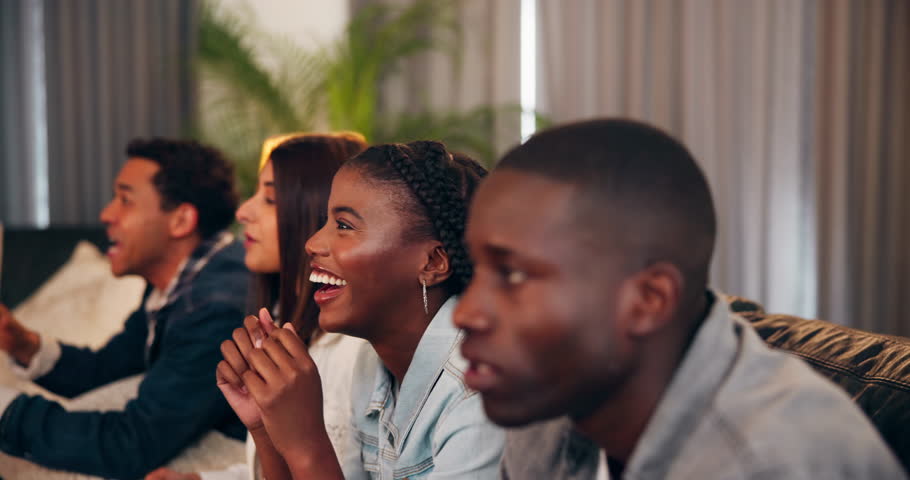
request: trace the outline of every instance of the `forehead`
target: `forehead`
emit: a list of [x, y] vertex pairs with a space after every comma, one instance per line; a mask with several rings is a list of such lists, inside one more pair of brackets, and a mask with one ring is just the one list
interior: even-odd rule
[[571, 255], [575, 250], [576, 232], [571, 227], [576, 216], [573, 207], [574, 187], [568, 184], [554, 181], [540, 175], [511, 169], [496, 170], [482, 183], [472, 203], [467, 232], [468, 241], [473, 249], [489, 246], [512, 251], [523, 255], [553, 259], [554, 255]]
[[365, 176], [356, 168], [341, 168], [333, 178], [331, 191], [329, 199], [329, 208], [342, 207], [349, 207], [355, 209], [363, 218], [371, 217], [375, 220], [397, 220], [400, 215], [399, 210], [402, 204], [402, 193], [397, 186], [386, 185]]
[[267, 182], [274, 182], [274, 172], [271, 160], [262, 168], [262, 169], [259, 175], [260, 182], [266, 183]]

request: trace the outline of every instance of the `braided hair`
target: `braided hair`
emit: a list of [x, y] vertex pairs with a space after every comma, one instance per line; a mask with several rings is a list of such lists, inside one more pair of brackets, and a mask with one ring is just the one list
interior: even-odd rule
[[347, 168], [356, 168], [369, 179], [385, 183], [399, 184], [407, 194], [398, 198], [398, 211], [411, 212], [413, 217], [409, 233], [417, 238], [434, 238], [440, 241], [449, 258], [452, 273], [445, 285], [451, 294], [461, 293], [470, 281], [473, 271], [464, 240], [468, 206], [476, 188], [487, 172], [482, 166], [468, 156], [448, 152], [443, 144], [435, 141], [419, 141], [406, 144], [389, 144], [372, 146], [346, 163]]

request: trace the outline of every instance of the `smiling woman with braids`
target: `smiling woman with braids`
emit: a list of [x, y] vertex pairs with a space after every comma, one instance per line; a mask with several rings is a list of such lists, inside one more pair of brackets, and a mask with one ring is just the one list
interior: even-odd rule
[[319, 374], [303, 342], [289, 329], [272, 330], [259, 349], [249, 339], [265, 336], [254, 324], [235, 338], [238, 354], [227, 359], [237, 375], [238, 388], [242, 382], [261, 407], [264, 426], [286, 465], [263, 466], [268, 479], [292, 478], [496, 478], [504, 434], [485, 418], [479, 396], [466, 388], [461, 377], [467, 365], [459, 353], [460, 333], [453, 325], [451, 316], [459, 294], [471, 278], [472, 270], [463, 241], [467, 204], [486, 171], [470, 158], [450, 154], [440, 142], [418, 142], [372, 147], [347, 162], [335, 176], [329, 200], [327, 224], [307, 242], [306, 249], [312, 259], [312, 281], [322, 285], [313, 296], [320, 307], [319, 324], [322, 329], [364, 338], [374, 347], [362, 349], [356, 365], [352, 390], [352, 434], [339, 465], [324, 429]]

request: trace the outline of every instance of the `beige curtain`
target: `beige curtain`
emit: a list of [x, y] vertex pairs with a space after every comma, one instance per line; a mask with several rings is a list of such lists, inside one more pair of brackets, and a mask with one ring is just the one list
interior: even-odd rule
[[910, 125], [910, 2], [903, 0], [848, 1], [836, 0], [816, 3], [817, 31], [815, 89], [813, 93], [814, 139], [813, 173], [817, 184], [817, 219], [819, 267], [819, 287], [818, 306], [820, 316], [853, 323], [859, 327], [910, 336], [910, 316], [902, 303], [910, 294]]
[[[501, 106], [516, 106], [520, 104], [519, 89], [519, 61], [520, 43], [519, 31], [520, 0], [461, 0], [453, 3], [461, 30], [460, 61], [453, 65], [447, 54], [436, 52], [416, 56], [382, 86], [382, 109], [391, 112], [410, 112], [428, 109], [436, 111], [468, 111], [480, 105]], [[520, 140], [518, 110], [499, 116], [492, 135], [497, 152], [502, 153]], [[359, 0], [352, 3], [352, 12], [376, 0]], [[382, 0], [388, 4], [410, 4], [413, 0]]]
[[47, 55], [48, 148], [51, 224], [96, 224], [100, 210], [110, 198], [113, 179], [123, 161], [126, 143], [135, 136], [184, 136], [188, 134], [193, 106], [194, 83], [191, 74], [191, 60], [194, 47], [196, 0], [43, 0], [45, 8], [45, 40]]
[[538, 0], [539, 47], [538, 104], [557, 123], [606, 114], [637, 118], [661, 126], [684, 141], [705, 169], [714, 192], [721, 226], [712, 272], [714, 285], [723, 290], [761, 300], [769, 310], [819, 317], [871, 330], [910, 335], [910, 320], [901, 317], [899, 301], [910, 292], [910, 265], [906, 246], [910, 237], [910, 213], [907, 208], [910, 169], [904, 165], [908, 152], [910, 14], [907, 0], [678, 0]]

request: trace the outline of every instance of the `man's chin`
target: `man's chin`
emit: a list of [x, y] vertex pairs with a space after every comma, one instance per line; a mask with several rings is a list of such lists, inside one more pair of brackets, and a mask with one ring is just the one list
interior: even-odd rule
[[502, 427], [519, 427], [558, 416], [558, 414], [550, 414], [530, 408], [525, 402], [507, 401], [500, 399], [495, 399], [482, 395], [484, 409], [487, 416], [491, 421]]
[[112, 262], [110, 267], [111, 269], [111, 274], [115, 277], [119, 278], [133, 273], [125, 266], [121, 265]]

